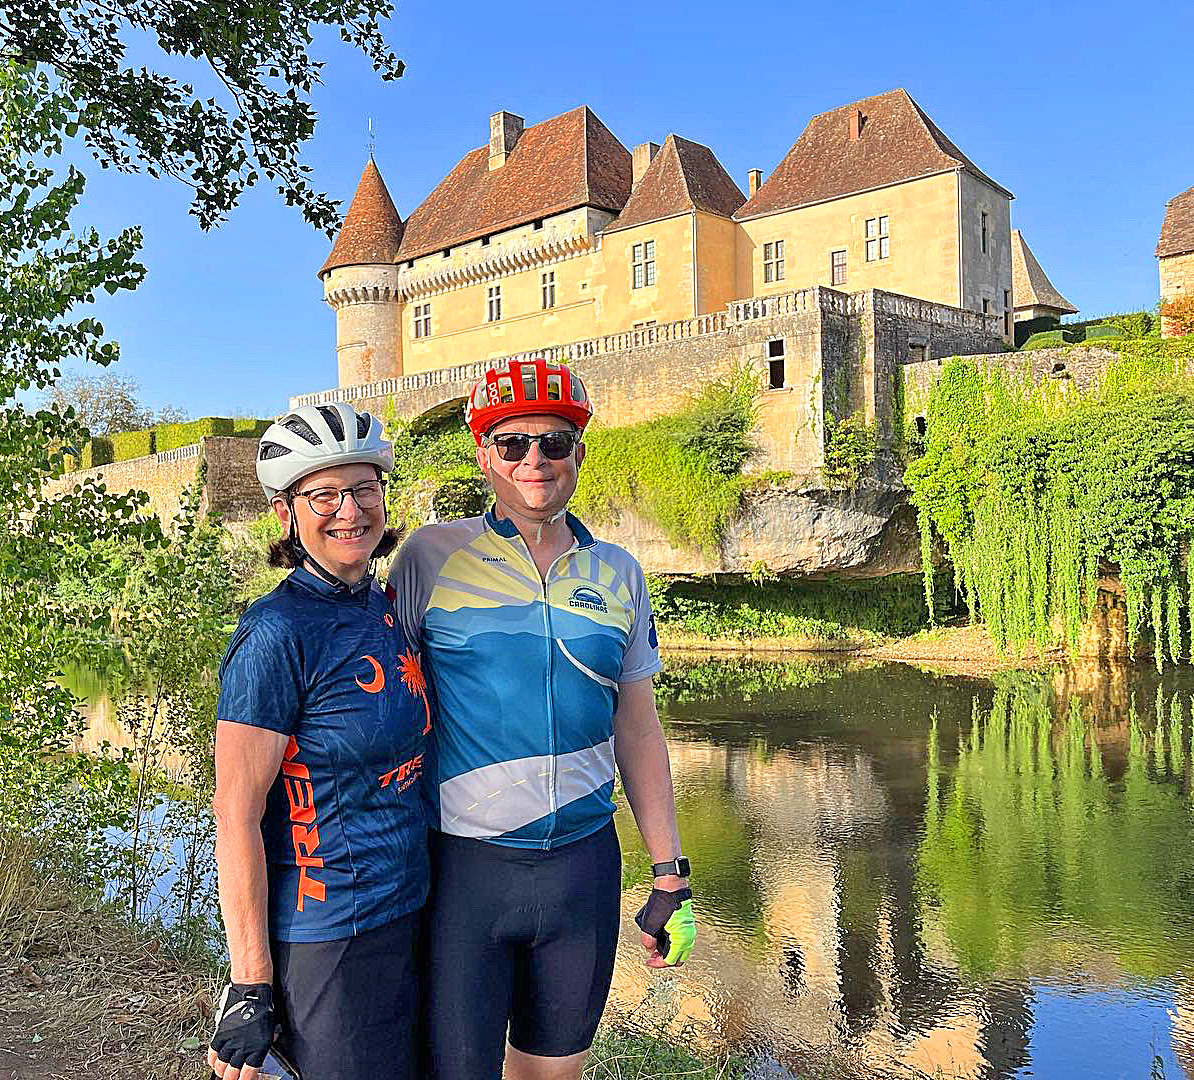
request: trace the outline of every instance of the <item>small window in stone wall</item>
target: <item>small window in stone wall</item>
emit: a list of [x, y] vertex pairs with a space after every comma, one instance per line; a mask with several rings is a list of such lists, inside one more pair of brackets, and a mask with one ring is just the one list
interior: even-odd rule
[[413, 336], [417, 339], [431, 336], [432, 331], [431, 312], [431, 302], [421, 304], [415, 304], [413, 311]]
[[923, 362], [926, 357], [926, 346], [923, 344], [909, 344], [909, 358], [910, 362], [915, 363]]
[[541, 273], [541, 309], [545, 310], [556, 307], [556, 280], [554, 271], [549, 271]]
[[487, 298], [487, 321], [492, 322], [501, 320], [502, 316], [502, 302], [501, 285], [497, 285], [488, 287]]
[[654, 239], [632, 245], [632, 287], [636, 289], [655, 285], [656, 279], [655, 254], [655, 244]]
[[768, 389], [780, 389], [786, 386], [785, 356], [784, 339], [775, 339], [768, 342], [769, 378]]
[[988, 215], [985, 211], [981, 211], [981, 250], [983, 254], [989, 254], [988, 226]]

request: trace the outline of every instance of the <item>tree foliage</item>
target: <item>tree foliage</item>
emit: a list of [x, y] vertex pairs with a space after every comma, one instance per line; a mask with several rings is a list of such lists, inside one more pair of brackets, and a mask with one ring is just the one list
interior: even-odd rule
[[[300, 147], [314, 134], [316, 117], [309, 98], [323, 65], [308, 52], [315, 32], [328, 26], [364, 54], [384, 80], [401, 76], [403, 65], [383, 39], [380, 24], [393, 12], [390, 0], [277, 0], [265, 4], [240, 0], [162, 4], [147, 0], [0, 0], [0, 57], [21, 66], [43, 65], [52, 69], [59, 88], [68, 100], [79, 103], [79, 112], [64, 129], [68, 137], [80, 132], [102, 166], [175, 178], [193, 188], [192, 212], [204, 229], [223, 221], [245, 190], [264, 178], [316, 228], [331, 232], [338, 222], [336, 204], [309, 184], [309, 167], [300, 162]], [[197, 61], [196, 75], [219, 87], [218, 96], [204, 96], [193, 83], [131, 61], [130, 51], [152, 41], [174, 69]]]
[[150, 427], [156, 423], [178, 423], [187, 420], [186, 412], [169, 404], [156, 412], [140, 401], [138, 384], [133, 379], [108, 371], [101, 375], [66, 374], [49, 388], [48, 399], [62, 412], [71, 407], [77, 420], [84, 424], [93, 435], [106, 435], [121, 432], [131, 432]]
[[982, 614], [998, 647], [1020, 649], [1031, 640], [1044, 649], [1059, 638], [1074, 648], [1094, 600], [1100, 563], [1115, 564], [1125, 587], [1131, 640], [1145, 623], [1152, 624], [1158, 665], [1163, 655], [1190, 657], [1191, 641], [1182, 644], [1182, 625], [1188, 627], [1194, 581], [1188, 551], [1194, 531], [1194, 385], [1183, 373], [1182, 363], [1155, 346], [1123, 353], [1092, 391], [1080, 393], [1069, 380], [1021, 381], [998, 371], [983, 371], [967, 358], [950, 360], [929, 397], [925, 454], [909, 465], [904, 477], [919, 513], [926, 552], [931, 528], [944, 539], [965, 599]]

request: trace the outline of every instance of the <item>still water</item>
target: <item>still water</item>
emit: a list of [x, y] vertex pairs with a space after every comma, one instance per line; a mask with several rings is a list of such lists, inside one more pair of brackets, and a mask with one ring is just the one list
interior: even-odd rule
[[[672, 658], [662, 678], [660, 710], [668, 733], [685, 852], [691, 857], [700, 931], [696, 954], [672, 981], [660, 982], [641, 968], [636, 933], [624, 932], [615, 978], [615, 1002], [706, 1045], [763, 1055], [779, 1076], [827, 1065], [841, 1076], [1102, 1077], [1194, 1076], [1194, 805], [1190, 798], [1191, 677], [1128, 669], [1003, 674], [994, 680], [931, 675], [903, 665], [843, 666], [806, 660], [786, 665]], [[626, 878], [625, 911], [631, 915], [649, 890], [647, 864], [628, 809], [618, 812]]]
[[[685, 853], [691, 857], [700, 935], [692, 961], [668, 977], [647, 973], [631, 918], [649, 891], [649, 864], [627, 808], [617, 814], [624, 862], [624, 934], [615, 974], [612, 1005], [706, 1047], [750, 1054], [777, 1078], [827, 1067], [838, 1077], [1194, 1077], [1194, 803], [1191, 799], [1191, 709], [1194, 675], [1119, 667], [1001, 675], [991, 679], [932, 675], [903, 665], [861, 665], [809, 659], [784, 663], [671, 656], [659, 681], [660, 712], [668, 735]], [[94, 740], [123, 741], [101, 686], [86, 687]]]

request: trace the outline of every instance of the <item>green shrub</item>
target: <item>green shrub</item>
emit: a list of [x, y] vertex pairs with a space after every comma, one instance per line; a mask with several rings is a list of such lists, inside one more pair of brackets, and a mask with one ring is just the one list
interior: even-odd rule
[[1118, 338], [1127, 336], [1119, 326], [1114, 324], [1096, 324], [1085, 328], [1085, 341], [1089, 342], [1096, 339], [1113, 338]]
[[1052, 379], [1038, 385], [1011, 379], [999, 372], [980, 372], [970, 359], [951, 359], [929, 397], [927, 452], [904, 473], [920, 518], [924, 548], [929, 548], [930, 527], [944, 539], [968, 605], [982, 613], [997, 647], [1051, 646], [1058, 638], [1074, 648], [1094, 598], [1100, 563], [1117, 564], [1125, 592], [1129, 637], [1133, 642], [1145, 622], [1153, 627], [1157, 658], [1191, 654], [1189, 613], [1194, 599], [1194, 559], [1181, 563], [1194, 535], [1194, 381], [1182, 374], [1181, 350], [1194, 355], [1194, 337], [1186, 348], [1142, 339], [1106, 339], [1121, 355], [1091, 391], [1062, 390]]
[[582, 521], [617, 522], [620, 511], [631, 510], [658, 524], [672, 543], [714, 554], [726, 526], [740, 511], [743, 493], [754, 481], [737, 472], [752, 450], [748, 435], [753, 423], [753, 400], [758, 385], [751, 375], [736, 374], [724, 381], [707, 386], [687, 407], [677, 413], [625, 427], [591, 428], [585, 434], [587, 453], [572, 506]]
[[1039, 349], [1056, 347], [1081, 341], [1084, 335], [1084, 329], [1071, 330], [1070, 328], [1059, 328], [1054, 330], [1035, 334], [1029, 337], [1020, 348], [1020, 351], [1033, 351]]
[[113, 461], [121, 461], [148, 455], [155, 452], [155, 434], [153, 429], [114, 434], [110, 436], [113, 450]]
[[823, 476], [827, 483], [836, 488], [853, 488], [873, 462], [877, 448], [877, 433], [875, 424], [868, 424], [860, 414], [856, 413], [839, 421], [829, 414], [825, 419], [825, 438]]
[[82, 469], [88, 469], [112, 463], [113, 459], [113, 447], [111, 438], [106, 436], [93, 436], [83, 448], [80, 465]]
[[160, 453], [197, 443], [203, 436], [230, 436], [234, 434], [234, 423], [230, 418], [216, 417], [207, 417], [188, 422], [162, 425], [155, 429], [156, 452]]
[[260, 438], [273, 422], [271, 419], [246, 418], [242, 417], [233, 419], [233, 429], [230, 433], [236, 437], [255, 438]]
[[1035, 334], [1049, 332], [1059, 328], [1060, 322], [1056, 316], [1044, 316], [1029, 320], [1025, 320], [1014, 323], [1014, 344], [1017, 349], [1021, 348], [1026, 341]]

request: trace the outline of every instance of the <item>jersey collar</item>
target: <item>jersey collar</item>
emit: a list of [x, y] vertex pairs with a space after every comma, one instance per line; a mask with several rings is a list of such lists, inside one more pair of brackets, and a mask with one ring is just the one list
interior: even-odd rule
[[357, 583], [351, 586], [343, 584], [334, 585], [308, 570], [303, 565], [293, 569], [289, 577], [296, 584], [319, 596], [331, 599], [344, 599], [357, 597], [368, 590], [372, 582], [371, 574], [367, 574]]
[[[513, 539], [519, 536], [516, 525], [509, 519], [496, 517], [496, 507], [492, 506], [484, 515], [486, 525], [499, 535], [507, 539]], [[576, 539], [578, 548], [587, 548], [595, 543], [595, 539], [586, 527], [571, 512], [565, 512], [565, 521], [571, 530]]]

